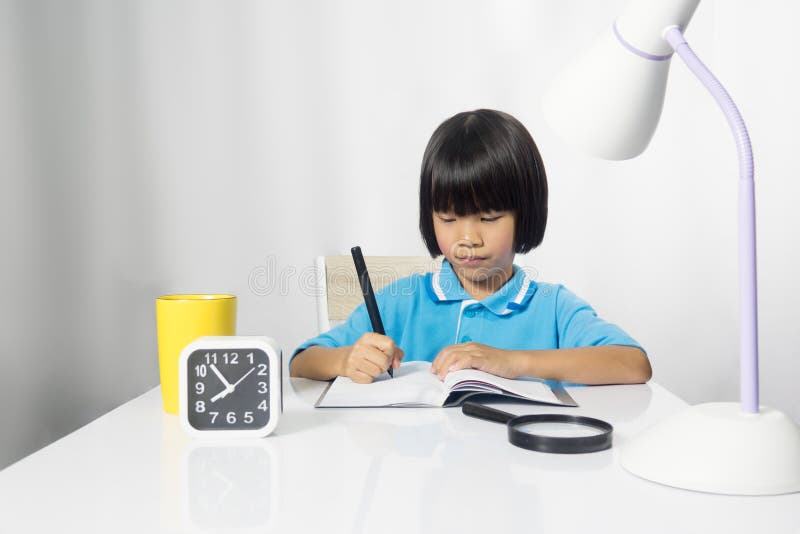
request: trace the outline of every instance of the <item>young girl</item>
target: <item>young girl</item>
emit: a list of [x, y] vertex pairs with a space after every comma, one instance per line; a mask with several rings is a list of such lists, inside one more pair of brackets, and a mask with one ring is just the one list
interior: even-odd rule
[[381, 289], [376, 296], [387, 335], [373, 334], [364, 304], [360, 305], [344, 324], [304, 343], [295, 351], [290, 363], [291, 376], [325, 380], [341, 375], [360, 383], [369, 383], [391, 366], [397, 369], [403, 359], [432, 361], [431, 369], [441, 380], [450, 371], [471, 367], [508, 378], [527, 376], [586, 384], [643, 383], [652, 376], [649, 361], [641, 347], [620, 328], [599, 318], [589, 305], [562, 286], [534, 281], [512, 262], [516, 253], [526, 253], [542, 243], [547, 217], [547, 184], [545, 170], [535, 142], [522, 124], [508, 114], [488, 109], [460, 113], [445, 121], [434, 131], [423, 157], [420, 187], [420, 231], [431, 256], [445, 255], [440, 271], [404, 278]]

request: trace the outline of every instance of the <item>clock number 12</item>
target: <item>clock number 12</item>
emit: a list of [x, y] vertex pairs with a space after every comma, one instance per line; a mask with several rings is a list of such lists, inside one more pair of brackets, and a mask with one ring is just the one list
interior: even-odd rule
[[[220, 361], [226, 365], [237, 365], [239, 356], [238, 353], [234, 352], [228, 353], [226, 352], [222, 354], [221, 359], [219, 359], [217, 353], [215, 352], [213, 353], [206, 353], [205, 356], [206, 364], [208, 365], [212, 364], [212, 363], [216, 365], [220, 363]], [[252, 352], [249, 356], [252, 364]]]

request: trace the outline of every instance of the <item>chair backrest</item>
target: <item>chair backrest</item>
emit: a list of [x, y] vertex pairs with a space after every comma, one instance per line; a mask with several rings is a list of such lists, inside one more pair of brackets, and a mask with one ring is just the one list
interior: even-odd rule
[[[351, 256], [342, 255], [340, 256], [321, 256], [316, 258], [317, 288], [317, 308], [318, 326], [320, 333], [325, 332], [345, 321], [356, 307], [364, 300]], [[390, 283], [416, 273], [424, 273], [439, 269], [441, 258], [433, 259], [427, 256], [366, 256], [365, 260], [373, 288], [376, 291]]]

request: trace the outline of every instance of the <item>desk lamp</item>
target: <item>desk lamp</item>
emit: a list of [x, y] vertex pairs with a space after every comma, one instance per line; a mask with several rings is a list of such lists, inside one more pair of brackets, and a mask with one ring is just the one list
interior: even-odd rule
[[725, 89], [689, 47], [683, 33], [700, 0], [632, 0], [614, 24], [600, 35], [592, 47], [558, 75], [543, 98], [545, 119], [559, 135], [591, 155], [610, 160], [631, 159], [644, 151], [653, 135], [661, 113], [671, 56], [675, 51], [709, 91], [723, 111], [735, 137], [739, 162], [739, 214], [740, 402], [717, 402], [696, 405], [661, 421], [622, 445], [619, 459], [626, 470], [645, 479], [675, 487], [714, 493], [748, 495], [773, 495], [800, 491], [800, 427], [782, 412], [759, 405], [754, 181], [750, 140], [740, 113]]

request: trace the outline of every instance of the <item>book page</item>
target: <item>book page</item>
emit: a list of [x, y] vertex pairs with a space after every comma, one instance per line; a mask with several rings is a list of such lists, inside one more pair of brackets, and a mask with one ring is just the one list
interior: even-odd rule
[[555, 394], [547, 384], [539, 380], [509, 379], [490, 374], [482, 371], [471, 369], [465, 369], [449, 373], [444, 379], [445, 391], [484, 391], [492, 393], [501, 391], [531, 400], [555, 404], [565, 404]]
[[394, 379], [384, 374], [369, 384], [359, 384], [346, 377], [337, 377], [317, 403], [316, 407], [371, 407], [394, 406], [441, 406], [443, 385], [434, 374], [430, 373], [430, 362], [413, 361], [402, 364], [400, 368], [394, 370]]

